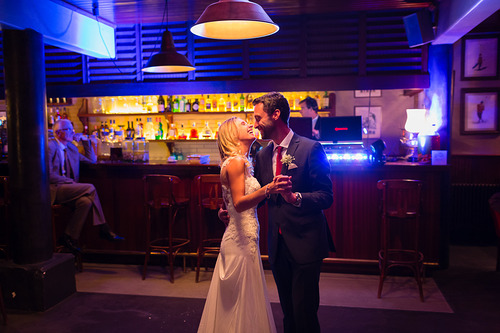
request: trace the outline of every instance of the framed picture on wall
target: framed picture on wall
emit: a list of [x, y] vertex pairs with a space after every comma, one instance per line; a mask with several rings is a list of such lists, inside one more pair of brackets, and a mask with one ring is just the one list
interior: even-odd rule
[[380, 138], [381, 133], [382, 117], [382, 112], [380, 106], [370, 106], [372, 107], [364, 106], [355, 106], [355, 116], [362, 116], [362, 135], [363, 139], [372, 138]]
[[381, 90], [355, 90], [354, 93], [354, 97], [356, 98], [375, 97], [381, 97], [382, 95], [382, 94]]
[[462, 74], [461, 79], [464, 80], [491, 79], [498, 79], [499, 75], [499, 54], [498, 50], [499, 44], [499, 35], [495, 36], [486, 36], [482, 37], [478, 36], [464, 38], [462, 45], [462, 68], [461, 70]]
[[461, 135], [484, 134], [500, 134], [500, 127], [498, 101], [499, 99], [500, 89], [492, 88], [469, 88], [465, 89], [461, 89]]

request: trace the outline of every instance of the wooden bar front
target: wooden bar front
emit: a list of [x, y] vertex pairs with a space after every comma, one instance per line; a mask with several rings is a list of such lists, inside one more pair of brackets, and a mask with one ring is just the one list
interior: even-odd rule
[[[449, 174], [447, 166], [435, 166], [406, 163], [388, 163], [382, 166], [332, 166], [331, 176], [333, 184], [334, 204], [325, 213], [336, 244], [337, 252], [330, 255], [324, 262], [339, 265], [376, 266], [378, 251], [380, 247], [380, 194], [376, 187], [377, 181], [381, 179], [401, 178], [418, 179], [423, 181], [423, 213], [420, 231], [420, 243], [426, 264], [447, 267], [448, 263], [447, 220], [447, 209], [449, 190]], [[82, 182], [92, 182], [96, 187], [109, 223], [117, 233], [127, 238], [123, 243], [109, 243], [98, 238], [96, 229], [88, 225], [84, 229], [81, 240], [87, 250], [101, 253], [116, 254], [134, 253], [138, 254], [144, 250], [145, 229], [144, 218], [142, 177], [146, 174], [171, 174], [179, 176], [183, 181], [179, 190], [180, 194], [191, 197], [192, 202], [191, 217], [191, 246], [187, 249], [188, 253], [195, 254], [198, 242], [199, 218], [197, 217], [195, 197], [192, 193], [192, 180], [197, 174], [212, 173], [219, 174], [219, 166], [215, 164], [207, 165], [196, 165], [184, 163], [174, 164], [157, 164], [111, 163], [107, 162], [82, 167]], [[261, 226], [260, 246], [263, 257], [267, 258], [267, 212], [265, 206], [259, 209], [259, 218]]]

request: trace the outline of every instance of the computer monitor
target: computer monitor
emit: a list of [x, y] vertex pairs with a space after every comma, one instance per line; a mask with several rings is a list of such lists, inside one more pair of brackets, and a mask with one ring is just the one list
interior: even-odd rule
[[320, 134], [320, 141], [331, 141], [335, 143], [342, 142], [358, 142], [362, 141], [362, 116], [345, 116], [341, 117], [321, 117]]
[[307, 137], [308, 138], [312, 138], [312, 118], [310, 117], [290, 117], [289, 120], [289, 126], [292, 130], [295, 133], [301, 136]]

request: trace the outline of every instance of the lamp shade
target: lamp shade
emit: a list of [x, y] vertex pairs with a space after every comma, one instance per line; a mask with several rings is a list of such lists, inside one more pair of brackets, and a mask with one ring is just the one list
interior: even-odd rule
[[426, 119], [426, 109], [407, 109], [407, 119], [405, 124], [405, 128], [408, 132], [413, 133], [418, 133], [422, 131], [425, 125]]
[[236, 40], [249, 39], [267, 36], [275, 33], [279, 30], [279, 26], [274, 23], [260, 5], [247, 0], [221, 0], [208, 6], [191, 29], [192, 33], [199, 36], [208, 38], [228, 40]]
[[195, 68], [184, 55], [180, 54], [176, 51], [171, 32], [167, 30], [163, 32], [160, 52], [151, 56], [146, 65], [142, 70], [143, 72], [160, 73], [166, 73], [185, 72], [194, 70]]

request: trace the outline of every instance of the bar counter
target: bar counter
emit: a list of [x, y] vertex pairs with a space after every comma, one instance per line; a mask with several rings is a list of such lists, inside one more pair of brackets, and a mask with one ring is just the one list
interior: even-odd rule
[[[449, 167], [445, 166], [420, 165], [416, 163], [387, 163], [382, 166], [366, 166], [346, 165], [332, 166], [331, 174], [334, 196], [334, 203], [325, 213], [338, 251], [325, 260], [326, 267], [335, 268], [345, 271], [375, 271], [378, 266], [377, 256], [380, 246], [380, 192], [375, 185], [379, 179], [403, 178], [423, 180], [423, 212], [420, 229], [420, 243], [426, 265], [445, 268], [448, 264], [448, 237]], [[98, 239], [96, 230], [88, 222], [82, 234], [81, 242], [86, 250], [102, 253], [114, 254], [125, 253], [139, 253], [145, 249], [145, 217], [143, 203], [144, 199], [142, 177], [147, 174], [169, 174], [178, 176], [182, 181], [179, 191], [179, 195], [191, 198], [191, 243], [185, 254], [195, 255], [199, 237], [198, 232], [200, 225], [196, 213], [196, 198], [192, 194], [193, 178], [199, 174], [219, 174], [219, 164], [190, 164], [186, 162], [174, 163], [128, 163], [100, 162], [93, 165], [82, 165], [80, 181], [94, 184], [100, 197], [104, 211], [109, 223], [118, 234], [125, 237], [126, 241], [116, 244]], [[258, 212], [261, 227], [260, 246], [263, 259], [267, 259], [267, 209], [264, 205]]]

